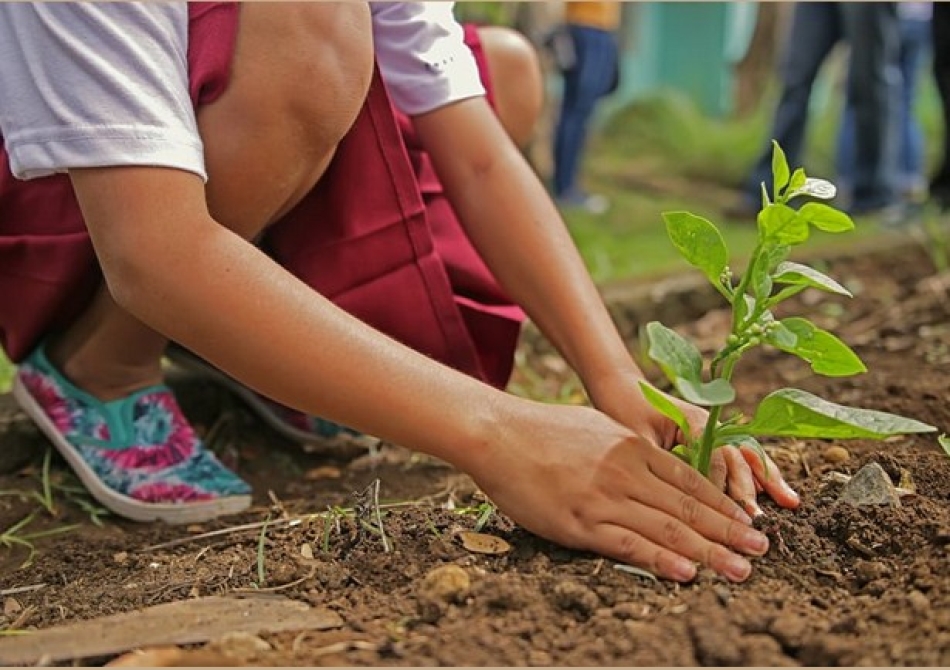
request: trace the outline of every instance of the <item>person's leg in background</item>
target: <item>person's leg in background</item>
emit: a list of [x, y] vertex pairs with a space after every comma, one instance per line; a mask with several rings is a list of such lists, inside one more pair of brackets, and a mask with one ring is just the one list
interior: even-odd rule
[[940, 99], [943, 128], [943, 141], [940, 152], [938, 168], [931, 178], [930, 185], [930, 195], [942, 209], [950, 209], [950, 3], [934, 2], [932, 23], [933, 69], [933, 76]]
[[919, 90], [920, 74], [926, 58], [931, 54], [931, 21], [924, 18], [903, 18], [900, 23], [901, 38], [900, 65], [902, 79], [900, 112], [901, 128], [899, 160], [899, 185], [905, 198], [917, 202], [925, 197], [927, 189], [924, 141], [923, 133], [915, 109]]
[[521, 148], [525, 148], [531, 140], [544, 105], [544, 82], [537, 52], [529, 40], [522, 34], [512, 29], [499, 26], [479, 26], [477, 30], [491, 76], [494, 104], [497, 115], [511, 138]]
[[617, 71], [618, 48], [614, 35], [608, 31], [577, 25], [569, 26], [575, 46], [575, 65], [564, 73], [564, 87], [560, 114], [555, 131], [553, 191], [556, 199], [563, 204], [584, 206], [588, 197], [577, 182], [587, 140], [589, 122], [594, 113], [597, 101], [609, 91], [615, 79]]
[[[920, 72], [925, 58], [930, 52], [931, 38], [931, 21], [924, 18], [909, 17], [900, 19], [900, 50], [899, 65], [901, 74], [899, 119], [898, 182], [902, 197], [913, 202], [919, 201], [925, 196], [927, 188], [925, 175], [923, 135], [915, 113], [915, 105], [919, 87]], [[836, 153], [837, 185], [840, 193], [850, 194], [853, 187], [855, 156], [855, 128], [854, 113], [850, 102], [846, 102], [842, 117]]]
[[833, 48], [842, 37], [837, 2], [797, 2], [795, 7], [780, 69], [782, 92], [774, 114], [769, 136], [744, 185], [740, 201], [727, 214], [745, 218], [756, 215], [761, 203], [761, 184], [765, 183], [771, 197], [771, 175], [772, 139], [776, 140], [785, 152], [790, 165], [801, 166], [812, 89], [820, 68]]
[[851, 49], [847, 88], [847, 95], [854, 112], [855, 134], [855, 164], [851, 210], [854, 214], [875, 213], [898, 203], [897, 172], [900, 79], [899, 60], [899, 27], [895, 4], [890, 2], [840, 3], [843, 27]]

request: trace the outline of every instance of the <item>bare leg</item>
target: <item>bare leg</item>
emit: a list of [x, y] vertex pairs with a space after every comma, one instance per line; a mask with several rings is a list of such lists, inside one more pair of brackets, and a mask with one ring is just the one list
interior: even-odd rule
[[531, 140], [544, 105], [544, 91], [542, 74], [537, 53], [530, 41], [516, 30], [498, 26], [479, 27], [478, 31], [490, 70], [494, 90], [496, 113], [507, 132], [519, 148], [525, 148]]
[[[248, 3], [243, 5], [230, 86], [218, 100], [198, 111], [198, 125], [205, 147], [209, 179], [207, 187], [208, 208], [215, 219], [250, 240], [291, 208], [311, 189], [326, 169], [338, 143], [356, 118], [367, 92], [372, 70], [372, 51], [369, 14], [365, 6], [354, 3]], [[113, 400], [161, 381], [160, 359], [168, 341], [118, 307], [104, 286], [89, 307], [69, 328], [53, 337], [47, 351], [51, 361], [74, 383], [101, 400]]]

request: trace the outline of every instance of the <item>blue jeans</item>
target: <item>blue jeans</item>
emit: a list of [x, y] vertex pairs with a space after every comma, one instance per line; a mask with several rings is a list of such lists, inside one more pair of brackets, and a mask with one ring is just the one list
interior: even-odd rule
[[[861, 209], [870, 209], [892, 203], [897, 199], [896, 166], [897, 135], [896, 131], [899, 35], [898, 20], [894, 2], [798, 2], [795, 7], [790, 34], [780, 73], [783, 88], [772, 126], [771, 137], [778, 141], [793, 168], [801, 165], [812, 88], [820, 68], [835, 45], [843, 39], [849, 43], [851, 54], [846, 94], [854, 109], [856, 136], [855, 148], [854, 201]], [[771, 143], [767, 143], [746, 184], [746, 194], [754, 205], [759, 203], [760, 184], [764, 182], [771, 193]]]
[[[905, 191], [926, 187], [926, 177], [924, 159], [923, 134], [914, 112], [914, 106], [918, 90], [919, 77], [925, 56], [929, 53], [931, 45], [931, 21], [918, 19], [901, 19], [900, 24], [900, 52], [899, 63], [901, 78], [899, 93], [900, 107], [898, 117], [899, 130], [897, 167], [899, 187]], [[853, 107], [848, 103], [844, 109], [839, 132], [836, 159], [839, 187], [850, 190], [855, 170], [855, 125]]]
[[598, 100], [610, 92], [616, 83], [618, 72], [618, 49], [615, 36], [611, 32], [578, 25], [568, 25], [574, 45], [575, 57], [573, 67], [563, 72], [564, 86], [560, 114], [554, 137], [554, 167], [553, 190], [556, 198], [578, 194], [577, 177], [588, 134], [588, 126]]

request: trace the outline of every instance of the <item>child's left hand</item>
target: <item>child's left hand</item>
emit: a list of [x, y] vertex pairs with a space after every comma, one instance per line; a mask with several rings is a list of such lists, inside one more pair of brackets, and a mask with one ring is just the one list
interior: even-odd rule
[[[781, 507], [795, 510], [800, 504], [800, 497], [785, 480], [778, 467], [768, 455], [761, 454], [751, 446], [721, 446], [713, 452], [709, 479], [743, 507], [752, 516], [762, 513], [756, 499], [758, 493], [764, 491]], [[686, 442], [686, 437], [673, 422], [643, 399], [637, 404], [638, 411], [633, 411], [624, 423], [666, 450]], [[663, 394], [683, 412], [694, 432], [702, 430], [709, 415], [705, 409], [669, 395]]]

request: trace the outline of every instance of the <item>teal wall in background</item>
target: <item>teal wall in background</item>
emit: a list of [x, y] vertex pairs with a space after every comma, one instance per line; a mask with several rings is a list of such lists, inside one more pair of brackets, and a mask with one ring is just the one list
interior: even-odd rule
[[666, 89], [674, 89], [687, 96], [704, 112], [713, 116], [728, 115], [733, 109], [733, 68], [746, 51], [755, 24], [756, 2], [629, 2], [624, 5], [624, 23], [621, 36], [621, 60], [622, 74], [620, 87], [609, 103], [609, 107], [625, 105], [640, 97]]

